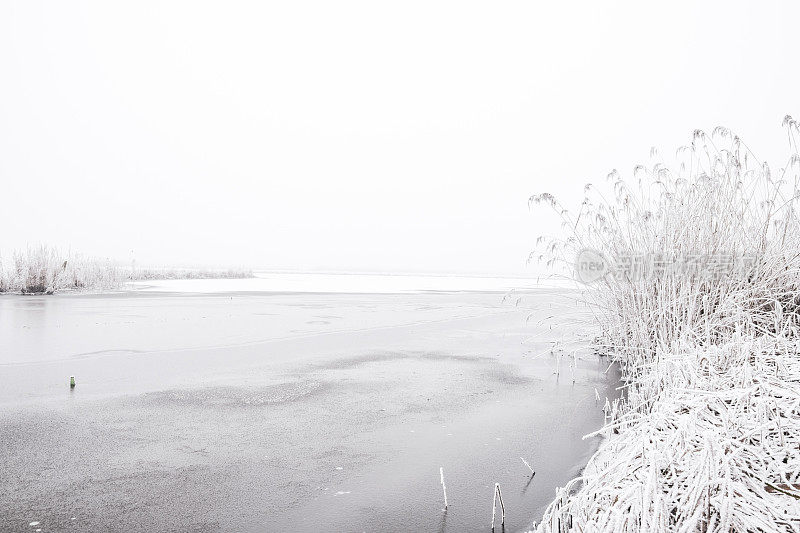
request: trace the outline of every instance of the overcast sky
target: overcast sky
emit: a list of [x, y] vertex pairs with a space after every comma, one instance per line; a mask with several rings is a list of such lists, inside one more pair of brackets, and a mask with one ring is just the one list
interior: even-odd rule
[[0, 1], [0, 250], [47, 242], [88, 254], [158, 265], [246, 265], [257, 268], [522, 274], [537, 235], [547, 230], [543, 217], [529, 214], [526, 201], [532, 193], [549, 192], [579, 201], [584, 182], [600, 180], [612, 167], [629, 172], [655, 145], [668, 152], [689, 140], [692, 129], [727, 125], [766, 159], [786, 155], [782, 116], [800, 113], [797, 25], [800, 12], [788, 2], [665, 2], [661, 8], [632, 1], [605, 8], [598, 2], [300, 2]]

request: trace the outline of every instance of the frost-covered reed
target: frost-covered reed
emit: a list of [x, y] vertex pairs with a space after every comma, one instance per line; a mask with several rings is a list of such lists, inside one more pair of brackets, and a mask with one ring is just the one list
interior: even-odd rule
[[134, 268], [120, 266], [111, 260], [86, 257], [43, 245], [12, 253], [10, 259], [5, 261], [0, 256], [0, 293], [12, 292], [26, 294], [49, 294], [66, 290], [105, 290], [121, 288], [126, 281], [167, 279], [199, 279], [244, 278], [253, 276], [252, 271], [242, 269], [238, 270], [219, 270]]
[[124, 277], [122, 271], [110, 261], [86, 258], [75, 254], [65, 253], [48, 246], [30, 247], [22, 252], [18, 251], [13, 253], [10, 261], [4, 261], [0, 257], [0, 292], [16, 292], [26, 294], [39, 293], [50, 294], [62, 290], [109, 289], [119, 287]]
[[796, 211], [800, 193], [800, 157], [797, 146], [798, 124], [788, 116], [784, 121], [791, 153], [786, 165], [775, 172], [756, 158], [739, 138], [720, 127], [711, 135], [698, 131], [669, 165], [652, 153], [653, 163], [635, 168], [632, 181], [610, 173], [610, 194], [589, 185], [580, 211], [573, 216], [547, 193], [531, 199], [555, 207], [567, 230], [568, 238], [545, 241], [544, 257], [554, 266], [571, 267], [575, 257], [588, 248], [606, 260], [606, 274], [582, 290], [602, 329], [596, 347], [620, 362], [625, 386], [622, 400], [605, 406], [607, 424], [599, 433], [607, 437], [582, 474], [558, 492], [539, 525], [539, 531], [800, 531], [800, 225]]
[[137, 268], [123, 268], [125, 275], [125, 281], [168, 280], [201, 279], [241, 279], [254, 277], [252, 270], [246, 269], [202, 269], [180, 268]]

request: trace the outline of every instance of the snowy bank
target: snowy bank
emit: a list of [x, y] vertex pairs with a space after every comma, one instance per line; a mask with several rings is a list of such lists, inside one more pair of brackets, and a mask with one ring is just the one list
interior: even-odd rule
[[601, 432], [608, 437], [581, 476], [559, 491], [538, 529], [544, 531], [796, 531], [800, 524], [800, 377], [800, 347], [796, 341], [788, 342], [772, 338], [740, 338], [723, 345], [662, 355], [631, 384], [627, 403]]
[[547, 240], [545, 255], [551, 265], [569, 268], [585, 285], [584, 296], [595, 311], [603, 332], [597, 341], [598, 349], [621, 362], [625, 397], [611, 408], [606, 426], [597, 433], [607, 437], [580, 477], [558, 491], [537, 529], [542, 532], [557, 531], [799, 531], [800, 527], [800, 226], [796, 208], [800, 195], [800, 157], [797, 153], [798, 124], [788, 116], [784, 121], [792, 153], [786, 165], [773, 174], [768, 165], [759, 162], [740, 139], [721, 127], [710, 136], [698, 131], [670, 165], [659, 159], [634, 171], [634, 180], [623, 180], [614, 172], [609, 177], [614, 190], [607, 196], [590, 185], [580, 212], [574, 217], [547, 193], [531, 199], [554, 207], [570, 234], [566, 239]]

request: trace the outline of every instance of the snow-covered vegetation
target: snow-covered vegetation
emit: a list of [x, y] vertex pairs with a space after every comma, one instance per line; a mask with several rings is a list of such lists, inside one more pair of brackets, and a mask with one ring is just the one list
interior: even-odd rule
[[0, 256], [0, 293], [13, 292], [27, 294], [51, 294], [58, 291], [69, 290], [106, 290], [120, 288], [128, 281], [164, 279], [197, 279], [242, 278], [253, 277], [252, 270], [213, 270], [123, 267], [109, 260], [96, 259], [65, 252], [49, 246], [40, 246], [20, 252], [14, 252], [9, 260], [4, 261]]
[[696, 131], [690, 145], [679, 150], [674, 161], [665, 164], [654, 151], [651, 164], [637, 167], [631, 180], [611, 172], [611, 194], [589, 185], [580, 211], [573, 216], [548, 193], [531, 198], [554, 208], [563, 221], [567, 238], [546, 240], [544, 256], [553, 266], [572, 267], [575, 259], [587, 250], [604, 260], [603, 276], [583, 287], [583, 295], [597, 317], [601, 332], [595, 342], [599, 350], [618, 361], [623, 371], [623, 398], [606, 406], [607, 424], [598, 433], [606, 437], [580, 477], [559, 490], [538, 527], [539, 531], [800, 531], [800, 223], [796, 210], [800, 195], [800, 155], [797, 147], [798, 123], [786, 116], [785, 123], [791, 154], [785, 165], [775, 172], [756, 158], [739, 138], [720, 127], [710, 135]]
[[164, 280], [205, 279], [237, 279], [250, 278], [254, 277], [253, 272], [247, 269], [202, 269], [180, 268], [126, 268], [124, 278], [127, 281]]

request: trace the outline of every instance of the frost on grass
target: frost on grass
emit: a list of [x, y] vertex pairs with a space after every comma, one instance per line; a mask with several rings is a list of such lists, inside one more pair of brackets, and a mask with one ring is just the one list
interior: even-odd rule
[[[625, 386], [623, 400], [607, 406], [607, 424], [598, 433], [607, 437], [581, 476], [558, 491], [537, 529], [541, 531], [800, 531], [800, 227], [796, 210], [800, 189], [800, 157], [797, 153], [798, 124], [787, 116], [786, 126], [791, 154], [785, 166], [776, 172], [757, 160], [741, 140], [720, 127], [711, 136], [695, 131], [691, 145], [679, 150], [672, 164], [659, 161], [635, 169], [632, 181], [611, 173], [609, 195], [591, 186], [578, 213], [573, 216], [548, 195], [532, 199], [555, 208], [569, 234], [565, 239], [545, 239], [543, 255], [552, 266], [569, 268], [571, 258], [587, 247], [609, 257], [670, 257], [673, 265], [687, 258], [700, 258], [700, 268], [652, 268], [644, 273], [618, 270], [583, 288], [584, 299], [594, 310], [602, 329], [596, 347], [620, 362]], [[747, 268], [735, 268], [747, 259]]]
[[253, 277], [252, 271], [241, 269], [216, 270], [123, 267], [109, 260], [85, 257], [46, 246], [30, 247], [23, 252], [13, 252], [9, 262], [0, 257], [0, 293], [11, 292], [27, 294], [51, 294], [58, 291], [71, 290], [104, 290], [121, 288], [128, 281], [167, 279], [217, 279], [246, 278]]
[[800, 513], [800, 501], [793, 496], [800, 487], [800, 421], [797, 410], [800, 399], [800, 358], [787, 352], [798, 353], [799, 345], [766, 338], [741, 338], [722, 345], [663, 354], [648, 368], [642, 368], [624, 408], [602, 432], [607, 438], [582, 475], [559, 491], [540, 525], [540, 531], [755, 531], [796, 530]]

